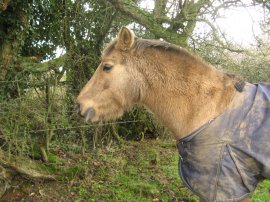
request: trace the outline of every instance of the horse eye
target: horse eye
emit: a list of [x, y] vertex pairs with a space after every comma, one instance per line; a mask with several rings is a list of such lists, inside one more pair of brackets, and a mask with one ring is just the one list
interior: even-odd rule
[[103, 71], [108, 72], [110, 72], [111, 68], [112, 70], [112, 65], [108, 64], [105, 64], [103, 67]]

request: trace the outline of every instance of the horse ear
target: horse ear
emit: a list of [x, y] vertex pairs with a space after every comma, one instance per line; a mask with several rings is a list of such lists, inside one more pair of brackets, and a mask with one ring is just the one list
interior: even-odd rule
[[135, 40], [135, 36], [133, 32], [127, 28], [126, 27], [122, 27], [118, 34], [116, 46], [116, 48], [120, 49], [124, 51], [129, 50], [133, 45]]

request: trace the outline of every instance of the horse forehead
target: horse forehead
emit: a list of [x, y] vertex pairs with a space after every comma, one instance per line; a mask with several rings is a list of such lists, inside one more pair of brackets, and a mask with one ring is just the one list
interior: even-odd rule
[[120, 52], [116, 50], [109, 53], [105, 54], [102, 55], [101, 60], [103, 62], [109, 62], [118, 63], [122, 63], [124, 57], [122, 53], [121, 55], [121, 52]]
[[102, 57], [112, 57], [114, 55], [119, 55], [120, 53], [119, 49], [118, 51], [114, 46], [109, 46], [105, 48], [102, 52]]

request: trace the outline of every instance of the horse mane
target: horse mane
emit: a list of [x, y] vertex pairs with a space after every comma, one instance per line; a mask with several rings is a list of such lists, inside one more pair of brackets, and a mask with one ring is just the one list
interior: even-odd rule
[[[169, 43], [168, 42], [154, 39], [144, 39], [138, 38], [136, 37], [133, 45], [132, 48], [133, 49], [136, 51], [140, 52], [148, 48], [153, 48], [167, 51], [172, 52], [178, 53], [183, 55], [193, 57], [199, 59], [201, 59], [193, 55], [183, 48], [179, 46]], [[116, 43], [117, 43], [117, 39], [114, 39], [114, 40], [110, 42], [104, 50], [102, 54], [103, 55], [107, 55], [111, 53], [115, 47]]]
[[179, 46], [169, 43], [165, 41], [152, 39], [142, 39], [136, 38], [133, 48], [139, 51], [148, 48], [154, 48], [171, 52], [174, 52], [183, 54], [187, 55], [191, 55], [190, 53], [183, 48]]

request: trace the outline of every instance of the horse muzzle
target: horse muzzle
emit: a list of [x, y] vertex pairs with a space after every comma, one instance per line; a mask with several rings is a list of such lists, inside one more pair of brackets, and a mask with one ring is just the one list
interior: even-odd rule
[[85, 118], [85, 122], [88, 122], [92, 120], [96, 114], [96, 112], [94, 108], [93, 107], [89, 107], [88, 109], [84, 111], [83, 112], [82, 107], [78, 102], [77, 105], [77, 111], [78, 115]]

